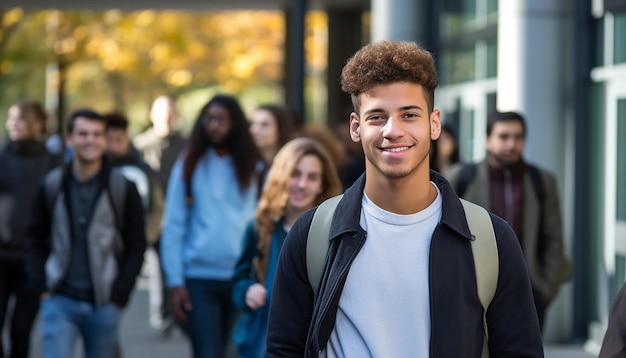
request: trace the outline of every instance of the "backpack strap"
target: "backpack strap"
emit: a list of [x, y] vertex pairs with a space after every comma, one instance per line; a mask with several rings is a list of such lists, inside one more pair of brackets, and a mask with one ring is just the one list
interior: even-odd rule
[[[113, 208], [117, 225], [120, 231], [123, 230], [125, 214], [125, 205], [127, 185], [128, 182], [119, 169], [115, 168], [112, 168], [109, 175], [109, 185], [108, 192]], [[49, 213], [52, 213], [54, 204], [57, 196], [60, 190], [64, 171], [63, 167], [56, 167], [45, 177], [44, 186], [46, 206]]]
[[57, 167], [50, 171], [48, 175], [45, 177], [44, 184], [46, 207], [49, 213], [53, 212], [53, 207], [58, 193], [59, 193], [63, 177], [63, 167]]
[[465, 211], [467, 221], [472, 237], [471, 245], [476, 275], [478, 296], [483, 308], [483, 322], [484, 338], [483, 351], [481, 357], [485, 358], [489, 357], [488, 344], [488, 330], [486, 318], [487, 309], [496, 292], [499, 272], [499, 268], [498, 249], [492, 222], [488, 212], [484, 208], [460, 198]]
[[462, 165], [462, 166], [459, 172], [457, 183], [455, 190], [458, 196], [462, 197], [466, 191], [469, 185], [475, 177], [477, 169], [477, 163], [466, 163]]
[[128, 182], [122, 173], [118, 168], [112, 168], [109, 175], [108, 192], [113, 208], [118, 228], [121, 232], [125, 223], [125, 208], [126, 194]]
[[325, 260], [329, 245], [329, 240], [330, 228], [336, 207], [343, 195], [343, 194], [325, 200], [319, 205], [315, 212], [309, 229], [306, 247], [306, 261], [308, 278], [315, 295], [317, 294], [319, 283], [323, 272]]

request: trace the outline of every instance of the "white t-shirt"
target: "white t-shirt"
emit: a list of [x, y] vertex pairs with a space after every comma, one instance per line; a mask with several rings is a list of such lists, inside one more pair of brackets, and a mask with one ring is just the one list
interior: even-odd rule
[[437, 198], [429, 207], [415, 214], [401, 215], [385, 211], [370, 201], [364, 193], [363, 197], [360, 224], [367, 233], [366, 241], [351, 266], [339, 303], [334, 329], [322, 356], [331, 358], [338, 357], [428, 357], [430, 336], [429, 268], [429, 252], [432, 235], [441, 218], [442, 201], [437, 188]]

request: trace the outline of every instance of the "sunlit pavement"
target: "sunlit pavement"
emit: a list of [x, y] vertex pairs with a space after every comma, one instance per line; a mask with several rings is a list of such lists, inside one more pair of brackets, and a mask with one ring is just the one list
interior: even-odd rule
[[[147, 291], [142, 288], [143, 284], [140, 280], [138, 289], [134, 292], [129, 305], [124, 311], [121, 323], [120, 334], [122, 349], [122, 357], [127, 358], [184, 358], [191, 357], [190, 349], [186, 340], [179, 328], [174, 328], [169, 336], [162, 336], [150, 328], [148, 321], [148, 298]], [[585, 352], [582, 348], [575, 346], [565, 346], [550, 345], [545, 348], [545, 358], [593, 358], [597, 356]], [[37, 321], [32, 333], [30, 358], [42, 358], [39, 324]], [[82, 357], [80, 345], [76, 351], [75, 358]]]

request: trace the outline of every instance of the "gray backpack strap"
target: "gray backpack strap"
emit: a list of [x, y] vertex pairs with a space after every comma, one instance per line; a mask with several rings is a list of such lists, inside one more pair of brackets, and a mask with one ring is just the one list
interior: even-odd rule
[[124, 228], [125, 208], [126, 192], [128, 183], [127, 180], [118, 168], [111, 168], [109, 179], [109, 188], [108, 188], [111, 201], [115, 212], [115, 216], [118, 227], [120, 231]]
[[481, 357], [485, 358], [489, 357], [488, 342], [488, 330], [486, 318], [487, 309], [496, 292], [499, 270], [498, 249], [492, 222], [489, 213], [483, 208], [466, 200], [460, 199], [465, 211], [468, 225], [473, 237], [471, 244], [477, 282], [477, 288], [479, 299], [483, 308], [483, 320], [484, 340], [483, 349]]
[[50, 214], [53, 210], [54, 203], [58, 193], [60, 190], [61, 184], [63, 177], [63, 167], [57, 167], [50, 172], [45, 178], [44, 185], [46, 208]]
[[319, 284], [323, 271], [325, 260], [329, 245], [329, 237], [331, 224], [336, 207], [343, 195], [343, 194], [325, 200], [319, 205], [315, 212], [309, 229], [306, 247], [306, 259], [307, 271], [309, 282], [315, 294], [317, 294]]

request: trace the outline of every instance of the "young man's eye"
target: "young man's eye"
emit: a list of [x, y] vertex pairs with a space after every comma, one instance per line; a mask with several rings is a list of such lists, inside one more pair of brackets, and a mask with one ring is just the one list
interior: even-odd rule
[[381, 115], [372, 115], [374, 116], [367, 117], [367, 121], [377, 121], [384, 120], [384, 117]]

